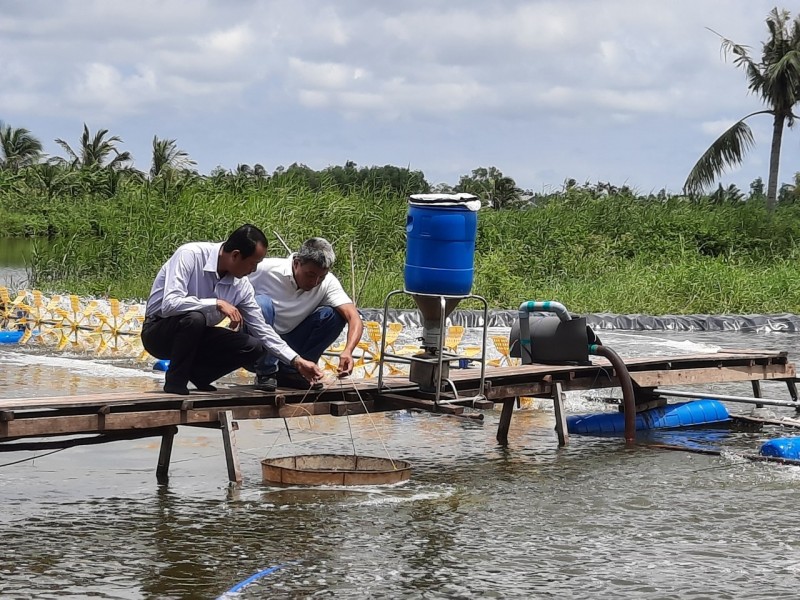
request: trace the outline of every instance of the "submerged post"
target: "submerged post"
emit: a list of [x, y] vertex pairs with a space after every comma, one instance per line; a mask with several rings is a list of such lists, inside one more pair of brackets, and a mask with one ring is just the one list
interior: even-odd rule
[[564, 393], [561, 382], [555, 382], [552, 389], [552, 393], [554, 401], [555, 425], [558, 438], [558, 442], [559, 446], [566, 446], [569, 442], [569, 438], [564, 405]]
[[508, 433], [513, 412], [514, 406], [516, 402], [516, 398], [506, 398], [503, 402], [503, 406], [498, 426], [498, 430], [496, 439], [501, 445], [506, 446], [508, 445]]
[[158, 484], [164, 484], [168, 483], [168, 474], [174, 438], [177, 432], [177, 427], [172, 426], [163, 432], [156, 472], [157, 480]]
[[235, 436], [235, 423], [233, 419], [232, 411], [222, 411], [218, 413], [220, 425], [221, 425], [229, 481], [233, 483], [241, 483], [243, 479], [239, 462]]

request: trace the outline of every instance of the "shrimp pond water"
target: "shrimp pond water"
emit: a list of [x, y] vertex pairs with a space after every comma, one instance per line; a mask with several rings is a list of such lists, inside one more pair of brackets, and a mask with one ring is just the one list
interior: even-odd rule
[[[80, 447], [57, 452], [0, 453], [2, 559], [0, 566], [1, 598], [215, 598], [250, 576], [274, 565], [283, 567], [241, 589], [239, 598], [584, 598], [588, 599], [795, 598], [800, 584], [800, 550], [795, 509], [800, 492], [800, 468], [748, 462], [737, 458], [738, 452], [756, 452], [763, 440], [788, 433], [769, 428], [743, 434], [722, 430], [661, 433], [646, 439], [725, 449], [721, 457], [624, 446], [622, 439], [572, 436], [568, 448], [557, 448], [551, 401], [536, 401], [515, 412], [506, 449], [495, 443], [499, 410], [486, 411], [484, 421], [402, 411], [345, 418], [321, 417], [241, 422], [237, 437], [245, 483], [236, 489], [228, 486], [220, 432], [182, 427], [175, 439], [169, 485], [158, 486], [154, 473], [159, 447], [159, 438]], [[163, 375], [129, 361], [0, 345], [0, 397], [16, 397], [158, 389]], [[412, 462], [411, 480], [393, 487], [283, 489], [261, 483], [260, 459], [297, 453], [353, 453], [395, 457]], [[706, 352], [719, 347], [787, 350], [796, 362], [800, 334], [762, 331], [690, 332], [602, 330], [602, 341], [623, 357]], [[568, 394], [568, 414], [617, 409], [599, 400], [620, 390]], [[707, 387], [718, 394], [753, 395], [749, 383]], [[764, 397], [789, 399], [785, 384], [763, 383]], [[750, 413], [751, 405], [727, 405], [736, 414]], [[793, 409], [773, 408], [775, 416], [794, 416]]]
[[[495, 443], [499, 410], [487, 411], [482, 421], [403, 411], [346, 418], [321, 417], [241, 422], [237, 437], [245, 483], [236, 489], [228, 486], [220, 431], [182, 428], [175, 439], [169, 485], [158, 486], [154, 472], [159, 449], [159, 438], [80, 447], [54, 452], [0, 453], [0, 598], [214, 599], [269, 566], [282, 567], [242, 588], [237, 598], [469, 598], [758, 599], [795, 598], [800, 584], [800, 550], [795, 509], [800, 492], [800, 468], [749, 462], [737, 458], [738, 452], [755, 452], [765, 439], [788, 433], [769, 427], [750, 433], [699, 430], [656, 434], [642, 439], [725, 449], [721, 457], [641, 448], [627, 449], [619, 438], [572, 436], [568, 448], [557, 448], [551, 401], [537, 401], [514, 413], [506, 449]], [[0, 345], [0, 398], [159, 389], [163, 375], [132, 361]], [[306, 453], [353, 453], [395, 457], [412, 462], [412, 479], [396, 487], [280, 489], [261, 483], [260, 459]], [[726, 332], [601, 331], [603, 342], [624, 357], [706, 352], [718, 347], [787, 350], [795, 362], [800, 334], [746, 328]], [[2, 240], [0, 258], [0, 285], [24, 285], [26, 242]], [[568, 414], [617, 409], [599, 400], [613, 391], [568, 394]], [[752, 395], [750, 383], [707, 387], [717, 394]], [[785, 384], [763, 383], [764, 396], [789, 399]], [[734, 413], [748, 413], [751, 405], [727, 405]], [[793, 409], [773, 408], [775, 416], [794, 416]], [[477, 330], [468, 330], [464, 340], [477, 341]]]

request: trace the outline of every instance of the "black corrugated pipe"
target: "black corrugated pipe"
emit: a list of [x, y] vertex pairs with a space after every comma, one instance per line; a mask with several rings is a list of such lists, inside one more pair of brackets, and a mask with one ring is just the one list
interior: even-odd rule
[[616, 373], [621, 385], [623, 396], [623, 402], [625, 421], [625, 438], [626, 442], [635, 442], [636, 420], [635, 400], [633, 383], [627, 368], [625, 364], [618, 354], [609, 348], [598, 343], [589, 345], [589, 354], [594, 355], [602, 356], [609, 360]]

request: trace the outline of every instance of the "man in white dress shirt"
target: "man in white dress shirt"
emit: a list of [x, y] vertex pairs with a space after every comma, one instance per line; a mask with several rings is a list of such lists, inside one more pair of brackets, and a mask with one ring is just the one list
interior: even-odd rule
[[[344, 348], [339, 356], [338, 375], [342, 377], [351, 373], [353, 368], [353, 352], [361, 338], [363, 327], [361, 317], [354, 303], [345, 292], [337, 278], [329, 271], [336, 258], [331, 244], [322, 238], [310, 238], [304, 242], [299, 251], [286, 258], [266, 258], [249, 277], [255, 291], [256, 299], [266, 320], [292, 349], [310, 362], [316, 363], [324, 352], [338, 337], [347, 324], [348, 330]], [[279, 355], [271, 351], [256, 364], [256, 388], [272, 377], [276, 377], [279, 385], [287, 387], [308, 388], [308, 384], [290, 364], [283, 363], [278, 370]], [[322, 384], [317, 384], [311, 388], [320, 389]]]
[[[153, 284], [146, 308], [141, 337], [145, 349], [156, 358], [171, 360], [165, 379], [164, 392], [184, 395], [189, 394], [187, 385], [190, 381], [200, 391], [212, 391], [216, 389], [212, 384], [217, 379], [241, 367], [253, 369], [255, 364], [268, 350], [286, 364], [290, 364], [312, 384], [323, 375], [316, 363], [305, 360], [285, 342], [264, 319], [247, 275], [253, 272], [267, 253], [267, 241], [263, 232], [253, 225], [243, 225], [231, 234], [224, 243], [194, 242], [182, 245], [161, 268]], [[216, 327], [226, 316], [230, 321], [228, 328]], [[260, 386], [268, 391], [275, 391], [275, 381], [269, 386]]]

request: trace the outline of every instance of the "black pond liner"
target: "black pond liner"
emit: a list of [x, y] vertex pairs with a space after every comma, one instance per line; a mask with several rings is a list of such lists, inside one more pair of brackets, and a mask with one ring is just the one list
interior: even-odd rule
[[[587, 320], [587, 325], [596, 330], [626, 330], [643, 331], [656, 330], [679, 331], [736, 331], [759, 332], [785, 332], [790, 333], [800, 331], [800, 315], [787, 313], [762, 315], [706, 315], [700, 314], [655, 316], [639, 314], [623, 314], [599, 313], [583, 315]], [[408, 327], [422, 327], [421, 315], [418, 310], [389, 309], [388, 314], [389, 322], [399, 322]], [[483, 313], [477, 310], [455, 310], [449, 318], [452, 325], [461, 325], [465, 327], [480, 327]], [[490, 310], [488, 327], [510, 327], [517, 318], [517, 310]], [[360, 309], [364, 320], [381, 322], [383, 317], [383, 309]], [[531, 313], [532, 317], [541, 316], [551, 316], [553, 313]]]

